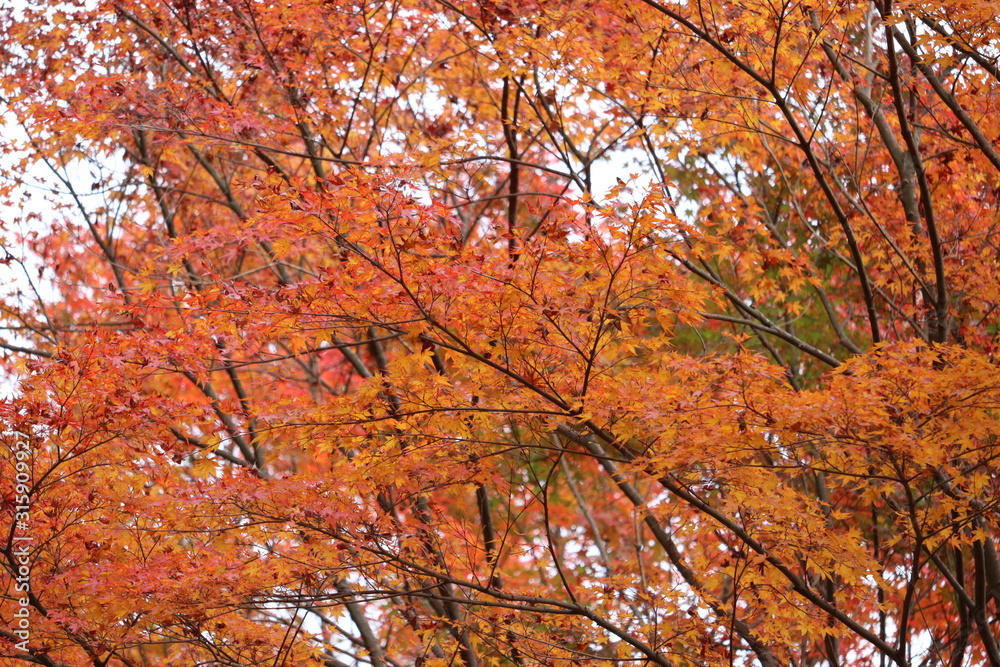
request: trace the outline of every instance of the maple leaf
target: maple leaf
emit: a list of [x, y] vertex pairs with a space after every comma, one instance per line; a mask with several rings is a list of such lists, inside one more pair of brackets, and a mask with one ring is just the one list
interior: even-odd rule
[[1, 89], [10, 128], [0, 198], [6, 209], [0, 265], [21, 270], [0, 295], [6, 392], [0, 407], [0, 615], [31, 620], [29, 640], [0, 632], [0, 665], [17, 664], [491, 664], [821, 665], [1000, 664], [994, 618], [1000, 603], [997, 338], [1000, 136], [997, 8], [985, 2], [831, 3], [700, 2], [347, 2], [37, 2], [0, 15]]

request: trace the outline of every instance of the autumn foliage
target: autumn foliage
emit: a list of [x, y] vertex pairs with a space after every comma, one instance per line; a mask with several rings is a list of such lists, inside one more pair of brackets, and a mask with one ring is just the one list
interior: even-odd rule
[[1000, 62], [1000, 8], [986, 0], [581, 0], [36, 0], [0, 13], [0, 101], [4, 114], [2, 370], [8, 396], [0, 406], [0, 666], [527, 666], [531, 665], [1000, 666]]

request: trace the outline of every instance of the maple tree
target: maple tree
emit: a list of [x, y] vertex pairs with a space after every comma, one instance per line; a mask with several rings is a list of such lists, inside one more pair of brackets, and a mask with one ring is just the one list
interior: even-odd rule
[[[79, 665], [796, 665], [1000, 665], [998, 318], [1000, 303], [1000, 10], [987, 1], [775, 1], [235, 0], [42, 2], [3, 11], [1, 95], [8, 125], [3, 264], [22, 273], [3, 296], [3, 373], [20, 381], [2, 409], [0, 445], [0, 664]], [[19, 580], [23, 534], [30, 536], [30, 591]], [[13, 631], [30, 614], [30, 638]]]

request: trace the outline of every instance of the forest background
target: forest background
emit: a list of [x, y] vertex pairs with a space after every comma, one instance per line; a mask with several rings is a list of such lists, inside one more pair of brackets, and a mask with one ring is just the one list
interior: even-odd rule
[[1000, 666], [998, 329], [1000, 189], [1000, 11], [988, 1], [532, 0], [204, 0], [65, 2], [41, 0], [0, 13], [0, 97], [8, 124], [1, 263], [23, 275], [2, 297], [2, 374], [20, 383], [0, 405], [0, 665], [375, 665], [757, 665]]

